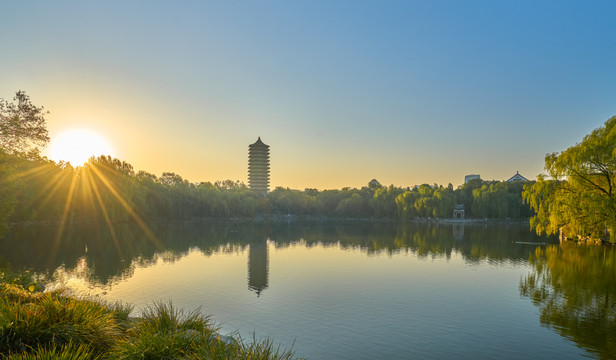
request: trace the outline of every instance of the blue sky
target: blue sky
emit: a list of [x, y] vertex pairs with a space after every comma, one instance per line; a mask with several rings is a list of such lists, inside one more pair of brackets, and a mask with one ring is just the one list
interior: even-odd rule
[[240, 1], [130, 1], [81, 2], [75, 1], [23, 1], [4, 4], [0, 17], [1, 68], [0, 97], [10, 99], [16, 90], [25, 90], [35, 103], [49, 109], [48, 126], [51, 136], [69, 128], [85, 128], [99, 133], [113, 143], [114, 155], [156, 175], [171, 170], [193, 181], [215, 181], [229, 178], [247, 181], [247, 148], [259, 135], [271, 148], [271, 186], [328, 188], [359, 187], [376, 177], [381, 183], [402, 186], [431, 183], [459, 185], [466, 174], [481, 174], [484, 179], [505, 180], [517, 171], [531, 179], [543, 171], [544, 154], [566, 149], [616, 113], [616, 3], [605, 1]]

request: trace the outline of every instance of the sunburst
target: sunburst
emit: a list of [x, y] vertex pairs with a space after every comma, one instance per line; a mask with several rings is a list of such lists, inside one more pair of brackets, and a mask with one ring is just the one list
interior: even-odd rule
[[75, 166], [82, 166], [91, 156], [108, 155], [113, 155], [113, 149], [109, 142], [99, 134], [88, 130], [78, 129], [70, 129], [62, 132], [51, 140], [48, 152], [51, 159], [55, 161], [66, 161]]

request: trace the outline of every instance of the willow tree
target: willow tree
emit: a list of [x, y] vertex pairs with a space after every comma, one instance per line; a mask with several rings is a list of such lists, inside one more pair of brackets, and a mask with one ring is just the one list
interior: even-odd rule
[[552, 180], [540, 176], [538, 182], [525, 188], [523, 195], [525, 201], [535, 210], [535, 215], [531, 219], [531, 226], [539, 233], [553, 234], [559, 232], [565, 237], [586, 236], [597, 238], [610, 238], [616, 228], [616, 124], [616, 116], [609, 119], [604, 125], [585, 136], [581, 142], [561, 152], [546, 155], [545, 168]]

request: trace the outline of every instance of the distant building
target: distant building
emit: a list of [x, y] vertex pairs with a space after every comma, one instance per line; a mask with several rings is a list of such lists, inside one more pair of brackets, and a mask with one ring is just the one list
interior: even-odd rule
[[453, 218], [456, 219], [464, 219], [465, 213], [465, 208], [464, 204], [457, 204], [454, 209], [453, 212]]
[[368, 183], [368, 187], [374, 189], [382, 187], [382, 185], [375, 179], [373, 179]]
[[248, 176], [249, 188], [255, 191], [266, 193], [269, 191], [269, 146], [263, 143], [259, 137], [257, 141], [249, 146]]
[[469, 174], [471, 175], [466, 175], [464, 181], [465, 184], [474, 179], [480, 179], [480, 175], [476, 174]]
[[530, 181], [527, 179], [521, 175], [520, 175], [518, 171], [516, 171], [516, 174], [507, 180], [506, 181], [510, 183], [512, 182], [519, 181]]

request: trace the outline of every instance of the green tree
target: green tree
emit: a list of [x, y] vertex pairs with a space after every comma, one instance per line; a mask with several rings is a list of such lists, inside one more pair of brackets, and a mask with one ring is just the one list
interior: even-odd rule
[[184, 184], [184, 179], [179, 175], [172, 172], [163, 172], [160, 178], [159, 179], [160, 183], [168, 187], [176, 187]]
[[364, 209], [366, 205], [364, 200], [360, 194], [355, 191], [351, 196], [340, 201], [336, 209], [336, 215], [343, 217], [362, 217], [364, 214]]
[[481, 179], [477, 178], [478, 179], [473, 179], [462, 185], [458, 187], [455, 192], [458, 204], [462, 204], [465, 206], [466, 216], [467, 217], [479, 216], [473, 213], [472, 207], [474, 200], [473, 190], [480, 189], [486, 182]]
[[434, 208], [436, 204], [436, 200], [434, 197], [434, 189], [430, 185], [426, 184], [421, 184], [417, 189], [419, 196], [415, 201], [414, 206], [418, 216], [423, 217], [432, 217]]
[[34, 160], [40, 158], [37, 146], [44, 146], [49, 140], [44, 117], [45, 113], [42, 107], [37, 107], [32, 104], [28, 96], [22, 91], [17, 91], [12, 103], [0, 98], [0, 235], [6, 228], [8, 218], [13, 214], [18, 201], [18, 194], [22, 189], [18, 167], [24, 161], [14, 155]]
[[13, 99], [14, 102], [8, 102], [0, 98], [0, 145], [8, 154], [23, 153], [27, 153], [37, 148], [37, 146], [43, 146], [47, 144], [49, 140], [45, 117], [46, 113], [43, 107], [38, 107], [32, 104], [28, 95], [22, 91], [18, 91]]
[[417, 216], [417, 212], [414, 206], [414, 204], [417, 199], [419, 195], [417, 191], [412, 191], [408, 190], [403, 193], [397, 196], [395, 200], [398, 215], [400, 219], [405, 220], [411, 220]]
[[0, 148], [0, 239], [8, 228], [7, 220], [13, 212], [16, 204], [16, 196], [15, 192], [16, 184], [13, 180], [13, 160], [11, 156], [7, 154]]
[[539, 233], [545, 232], [551, 234], [561, 231], [563, 236], [571, 237], [575, 236], [610, 237], [616, 227], [616, 200], [615, 196], [616, 158], [616, 117], [611, 117], [604, 125], [585, 136], [581, 142], [561, 152], [546, 155], [545, 168], [553, 180], [547, 180], [543, 176], [534, 184], [525, 187], [523, 198], [534, 210], [535, 214], [531, 219], [531, 226]]
[[337, 216], [336, 210], [340, 202], [344, 199], [350, 195], [348, 194], [350, 190], [347, 187], [347, 190], [340, 190], [336, 189], [332, 190], [325, 190], [320, 192], [317, 197], [317, 200], [321, 213], [326, 216]]
[[435, 204], [433, 211], [433, 216], [441, 218], [447, 218], [452, 216], [452, 212], [456, 204], [456, 197], [451, 183], [446, 188], [442, 186], [438, 187], [434, 192]]
[[475, 216], [486, 218], [506, 218], [508, 213], [508, 197], [507, 186], [503, 181], [491, 184], [485, 184], [480, 188], [472, 190], [474, 199], [472, 206], [472, 211]]
[[317, 204], [316, 197], [305, 191], [294, 190], [286, 188], [278, 187], [267, 195], [272, 204], [272, 208], [275, 213], [284, 214], [294, 214], [298, 215], [307, 214], [314, 214], [316, 210]]
[[374, 210], [374, 216], [379, 217], [393, 218], [396, 216], [397, 212], [396, 198], [403, 193], [403, 189], [391, 185], [388, 187], [379, 187], [375, 189], [371, 204]]

